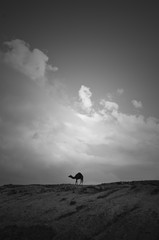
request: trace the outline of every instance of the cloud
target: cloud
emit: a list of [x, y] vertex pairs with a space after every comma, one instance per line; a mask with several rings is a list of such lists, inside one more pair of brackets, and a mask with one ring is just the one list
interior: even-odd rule
[[104, 106], [105, 109], [109, 111], [113, 111], [113, 110], [117, 111], [119, 108], [118, 104], [114, 102], [107, 101], [104, 99], [103, 98], [100, 102], [100, 104]]
[[139, 109], [143, 107], [143, 105], [141, 101], [133, 100], [132, 99], [132, 103], [135, 108]]
[[[127, 114], [120, 111], [119, 104], [115, 101], [108, 100], [103, 99], [95, 104], [92, 101], [92, 93], [89, 87], [82, 85], [77, 93], [78, 101], [78, 108], [72, 101], [67, 93], [67, 88], [62, 84], [58, 80], [54, 81], [45, 74], [48, 67], [48, 56], [42, 57], [39, 53], [39, 58], [43, 59], [36, 64], [43, 65], [41, 72], [36, 72], [35, 67], [31, 68], [31, 63], [36, 62], [37, 55], [36, 51], [29, 50], [29, 46], [22, 42], [12, 42], [13, 47], [4, 55], [9, 64], [3, 64], [2, 68], [3, 72], [0, 83], [0, 183], [13, 182], [21, 182], [25, 183], [38, 182], [55, 182], [59, 183], [68, 181], [67, 175], [78, 171], [82, 171], [89, 183], [98, 183], [106, 181], [125, 180], [131, 171], [131, 178], [138, 176], [136, 173], [139, 168], [141, 176], [153, 177], [153, 170], [158, 178], [156, 169], [159, 169], [159, 151], [158, 147], [159, 141], [159, 120], [153, 117], [146, 118], [142, 115]], [[47, 84], [44, 88], [40, 87], [30, 81], [26, 81], [27, 77], [37, 81], [41, 78], [46, 78]], [[9, 65], [19, 70], [15, 72]], [[92, 173], [97, 176], [93, 179]], [[25, 75], [18, 73], [23, 72]], [[37, 80], [34, 76], [38, 76]]]
[[58, 71], [59, 70], [58, 67], [54, 66], [54, 67], [50, 65], [47, 65], [46, 69], [49, 70], [50, 70], [54, 72]]
[[92, 93], [91, 92], [89, 88], [83, 85], [82, 85], [79, 91], [79, 98], [81, 101], [81, 107], [88, 112], [90, 112], [93, 105], [92, 101], [91, 100]]
[[122, 88], [118, 88], [115, 92], [111, 92], [110, 94], [110, 92], [106, 94], [107, 97], [109, 101], [113, 101], [113, 98], [114, 100], [117, 96], [121, 96], [124, 92], [124, 89]]
[[53, 70], [58, 70], [47, 64], [48, 60], [48, 56], [45, 55], [42, 51], [38, 49], [33, 49], [31, 52], [29, 45], [27, 44], [23, 41], [19, 39], [14, 40], [3, 43], [10, 49], [4, 54], [4, 61], [11, 66], [29, 77], [33, 80], [38, 80], [36, 79], [44, 78], [46, 69]]
[[107, 96], [107, 97], [111, 102], [113, 98], [113, 94], [112, 93], [108, 93]]
[[[28, 182], [26, 175], [30, 176], [31, 181], [35, 181], [33, 177], [35, 175], [41, 181], [49, 181], [52, 177], [46, 173], [52, 169], [52, 173], [55, 177], [54, 180], [67, 182], [66, 176], [69, 171], [75, 172], [81, 170], [87, 177], [89, 182], [100, 183], [101, 179], [101, 170], [102, 172], [102, 181], [104, 181], [104, 175], [107, 174], [107, 181], [112, 181], [117, 179], [121, 180], [121, 168], [125, 168], [128, 172], [133, 166], [134, 172], [130, 175], [135, 176], [135, 169], [139, 168], [148, 168], [149, 165], [157, 167], [157, 161], [159, 154], [158, 146], [159, 140], [159, 128], [158, 119], [152, 118], [145, 119], [142, 115], [137, 116], [125, 114], [119, 111], [119, 105], [115, 102], [106, 101], [104, 99], [99, 102], [101, 109], [92, 108], [93, 105], [90, 99], [92, 95], [88, 87], [81, 87], [79, 103], [82, 103], [85, 111], [81, 113], [75, 108], [69, 104], [61, 103], [58, 99], [41, 89], [39, 94], [38, 101], [30, 96], [24, 102], [17, 99], [8, 102], [5, 105], [6, 116], [10, 116], [8, 119], [1, 116], [0, 127], [0, 142], [1, 156], [0, 165], [5, 173], [15, 176], [19, 179], [25, 174], [25, 178]], [[96, 178], [92, 180], [90, 171], [96, 174]], [[32, 98], [32, 106], [26, 103]], [[123, 173], [122, 180], [128, 175]], [[60, 172], [65, 175], [58, 177]], [[29, 168], [34, 170], [29, 173]], [[5, 177], [2, 171], [1, 176]], [[41, 172], [45, 172], [44, 176]]]
[[117, 89], [117, 93], [118, 95], [122, 95], [124, 93], [124, 89], [120, 88], [121, 89]]

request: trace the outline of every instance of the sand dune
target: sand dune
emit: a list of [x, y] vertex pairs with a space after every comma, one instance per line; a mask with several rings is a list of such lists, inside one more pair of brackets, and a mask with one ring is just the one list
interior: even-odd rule
[[94, 185], [77, 186], [69, 184], [51, 185], [5, 185], [0, 187], [0, 239], [5, 240], [13, 239], [22, 240], [44, 240], [59, 239], [63, 240], [68, 239], [100, 240], [105, 239], [110, 240], [125, 240], [130, 239], [155, 240], [159, 240], [159, 181], [138, 181], [134, 182], [122, 182]]

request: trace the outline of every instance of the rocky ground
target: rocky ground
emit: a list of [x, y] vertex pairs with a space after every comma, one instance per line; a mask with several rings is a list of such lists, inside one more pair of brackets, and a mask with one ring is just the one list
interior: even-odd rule
[[78, 240], [100, 240], [104, 239], [111, 240], [159, 240], [159, 181], [137, 181], [135, 182], [120, 182], [96, 185], [76, 186], [68, 184], [54, 185], [5, 185], [0, 187], [0, 240], [44, 240], [59, 239], [63, 240], [67, 239]]

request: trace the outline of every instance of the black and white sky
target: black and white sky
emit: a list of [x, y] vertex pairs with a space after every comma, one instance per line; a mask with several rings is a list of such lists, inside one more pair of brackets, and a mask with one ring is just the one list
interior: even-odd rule
[[94, 184], [106, 182], [132, 180], [159, 179], [159, 110], [158, 106], [159, 98], [159, 68], [158, 64], [159, 50], [159, 29], [158, 25], [159, 19], [157, 4], [153, 1], [68, 1], [18, 1], [6, 1], [1, 1], [0, 14], [0, 184], [15, 183], [23, 184], [34, 183], [67, 183], [71, 181], [67, 176], [81, 171], [85, 177], [85, 183]]

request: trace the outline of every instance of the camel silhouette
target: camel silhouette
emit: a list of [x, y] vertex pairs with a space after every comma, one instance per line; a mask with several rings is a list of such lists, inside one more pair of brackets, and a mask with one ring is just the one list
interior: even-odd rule
[[73, 179], [76, 179], [75, 184], [78, 184], [78, 180], [80, 180], [80, 184], [83, 184], [83, 181], [84, 177], [83, 176], [80, 172], [78, 173], [73, 177], [72, 175], [67, 176]]

